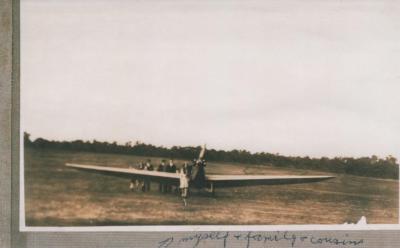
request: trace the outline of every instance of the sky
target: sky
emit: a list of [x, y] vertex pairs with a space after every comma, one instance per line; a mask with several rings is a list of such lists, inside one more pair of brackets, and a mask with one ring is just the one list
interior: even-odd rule
[[210, 1], [157, 0], [133, 1], [21, 0], [21, 126], [35, 138], [40, 137], [57, 140], [93, 140], [125, 142], [136, 141], [166, 146], [206, 145], [216, 149], [244, 149], [254, 152], [268, 152], [286, 155], [319, 157], [389, 155], [400, 158], [400, 96], [400, 5], [393, 1], [260, 1]]

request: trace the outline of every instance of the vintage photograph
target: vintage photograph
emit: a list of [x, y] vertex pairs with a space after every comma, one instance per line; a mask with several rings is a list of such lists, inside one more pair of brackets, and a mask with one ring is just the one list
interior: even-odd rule
[[399, 224], [399, 177], [400, 117], [398, 113], [400, 85], [400, 39], [398, 11], [388, 2], [294, 1], [204, 1], [54, 0], [21, 0], [21, 151], [21, 203], [20, 216], [23, 227], [99, 227], [136, 226], [252, 225], [344, 225]]

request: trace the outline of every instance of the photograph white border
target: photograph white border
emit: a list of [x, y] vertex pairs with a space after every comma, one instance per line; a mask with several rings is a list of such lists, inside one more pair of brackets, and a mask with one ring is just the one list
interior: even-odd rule
[[[331, 224], [333, 225], [319, 224], [289, 225], [144, 225], [136, 226], [132, 225], [128, 226], [67, 226], [60, 227], [54, 226], [47, 227], [39, 226], [26, 226], [25, 205], [25, 186], [24, 155], [24, 115], [21, 107], [19, 119], [20, 121], [20, 146], [19, 155], [20, 161], [19, 166], [19, 203], [19, 231], [24, 232], [193, 232], [216, 231], [365, 231], [388, 230], [400, 230], [400, 176], [399, 179], [399, 187], [398, 224], [368, 224], [364, 225], [358, 224]], [[20, 107], [22, 104], [23, 84], [20, 83]]]

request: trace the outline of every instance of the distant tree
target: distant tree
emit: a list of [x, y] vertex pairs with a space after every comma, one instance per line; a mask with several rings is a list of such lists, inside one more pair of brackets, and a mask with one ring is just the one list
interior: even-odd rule
[[[211, 149], [207, 151], [207, 160], [211, 161], [232, 162], [271, 165], [282, 167], [289, 167], [301, 169], [307, 169], [331, 172], [336, 173], [342, 173], [354, 175], [397, 179], [399, 175], [399, 167], [397, 163], [397, 159], [392, 156], [388, 156], [384, 159], [380, 159], [375, 155], [368, 157], [355, 158], [349, 157], [336, 157], [332, 159], [325, 157], [319, 158], [282, 156], [278, 153], [254, 153], [244, 150], [234, 150], [228, 151]], [[39, 149], [56, 149], [61, 150], [84, 151], [100, 153], [107, 153], [128, 154], [141, 156], [158, 157], [178, 159], [192, 159], [197, 157], [201, 149], [201, 146], [193, 147], [186, 147], [174, 146], [170, 148], [148, 144], [136, 141], [132, 147], [132, 142], [128, 142], [124, 144], [119, 144], [115, 141], [111, 143], [94, 140], [92, 142], [80, 140], [68, 141], [51, 141], [41, 138], [31, 141], [29, 133], [24, 132], [24, 144]]]
[[386, 157], [386, 161], [389, 163], [393, 165], [396, 165], [397, 159], [394, 157], [390, 155]]
[[376, 164], [377, 163], [379, 158], [375, 155], [372, 155], [371, 158], [371, 162], [372, 164]]

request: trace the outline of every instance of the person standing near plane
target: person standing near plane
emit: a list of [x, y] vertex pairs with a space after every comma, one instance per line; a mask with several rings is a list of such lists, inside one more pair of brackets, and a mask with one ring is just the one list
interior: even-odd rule
[[182, 199], [185, 207], [187, 206], [187, 201], [189, 182], [189, 178], [187, 174], [187, 169], [186, 171], [185, 167], [182, 167], [179, 171], [180, 184], [179, 186]]
[[[151, 161], [149, 158], [147, 161], [144, 169], [149, 171], [153, 171], [154, 169], [151, 163]], [[150, 181], [149, 179], [145, 179], [144, 182], [144, 191], [150, 191]]]
[[174, 164], [172, 159], [170, 160], [169, 161], [169, 172], [172, 173], [176, 173], [177, 169], [175, 164]]
[[201, 160], [199, 159], [197, 160], [196, 161], [195, 166], [194, 166], [192, 171], [191, 180], [196, 188], [201, 188], [205, 187], [205, 168], [206, 164], [205, 160]]
[[199, 176], [200, 184], [201, 188], [206, 186], [206, 171], [205, 173], [206, 161], [203, 159], [200, 160], [200, 164], [199, 167], [200, 165], [199, 172], [200, 172], [198, 176]]
[[151, 164], [151, 160], [149, 159], [146, 163], [145, 168], [146, 170], [153, 171], [154, 169], [153, 165]]
[[[141, 191], [139, 190], [144, 191], [144, 183], [143, 179], [137, 178], [135, 181], [135, 189]], [[137, 167], [139, 170], [143, 170], [144, 169], [144, 165], [143, 162], [140, 162]]]
[[[129, 187], [130, 190], [133, 191], [135, 190], [136, 180], [135, 178], [131, 178], [130, 184]], [[129, 168], [130, 169], [134, 168], [133, 167], [130, 163]]]
[[[165, 160], [162, 160], [158, 167], [157, 166], [157, 170], [158, 172], [162, 172], [164, 171], [166, 166], [165, 164]], [[165, 191], [165, 184], [161, 182], [159, 184], [159, 192], [160, 192], [164, 193]]]
[[[163, 185], [163, 189], [164, 193], [167, 193], [169, 188], [169, 184], [168, 183], [164, 183]], [[165, 164], [163, 172], [169, 172], [170, 170], [170, 164], [168, 163], [166, 164]]]
[[195, 179], [197, 174], [198, 169], [197, 166], [197, 161], [195, 158], [192, 163], [192, 172], [190, 178], [190, 182], [194, 182]]
[[[171, 173], [175, 173], [177, 172], [177, 168], [175, 164], [174, 164], [172, 159], [170, 159], [169, 162], [168, 172]], [[172, 191], [173, 186], [171, 185], [167, 186], [169, 187], [168, 190], [169, 192], [173, 192]], [[178, 191], [178, 187], [177, 186], [174, 190], [174, 192], [177, 192]]]
[[184, 165], [186, 168], [186, 173], [189, 179], [189, 182], [192, 174], [193, 165], [186, 162], [185, 161]]
[[[184, 162], [184, 163], [181, 168], [181, 169], [183, 168], [187, 177], [188, 183], [189, 184], [190, 184], [192, 169], [192, 165], [187, 162]], [[180, 171], [179, 169], [177, 173], [181, 172]]]

